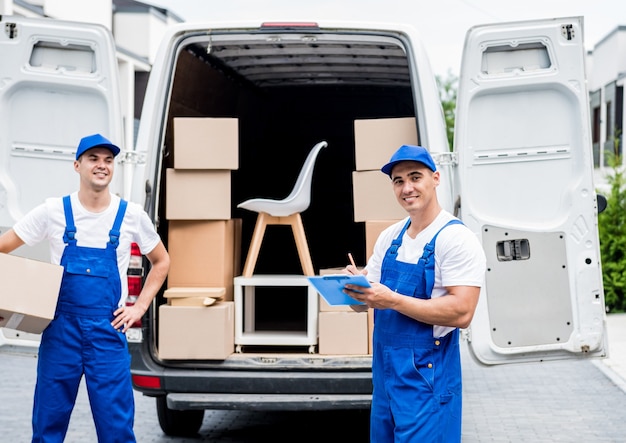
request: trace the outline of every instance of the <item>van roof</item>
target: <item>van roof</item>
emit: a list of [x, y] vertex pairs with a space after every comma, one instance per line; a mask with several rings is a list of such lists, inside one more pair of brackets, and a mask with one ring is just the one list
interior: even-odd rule
[[255, 29], [211, 29], [204, 39], [197, 35], [198, 30], [186, 32], [192, 39], [193, 43], [184, 47], [208, 63], [257, 86], [266, 87], [276, 86], [321, 85], [398, 86], [406, 87], [411, 85], [407, 54], [410, 50], [398, 36], [398, 32], [345, 29], [323, 30], [310, 21], [300, 28], [292, 23], [280, 23], [273, 26], [261, 26]]

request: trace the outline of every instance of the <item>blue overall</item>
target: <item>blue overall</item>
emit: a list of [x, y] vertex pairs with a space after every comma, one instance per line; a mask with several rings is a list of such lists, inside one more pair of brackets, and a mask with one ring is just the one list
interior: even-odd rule
[[[391, 309], [375, 310], [373, 341], [374, 348], [373, 371], [373, 391], [370, 438], [372, 443], [444, 442], [448, 443], [460, 441], [461, 433], [461, 403], [462, 387], [458, 328], [441, 338], [433, 338], [433, 326], [412, 319]], [[397, 252], [405, 232], [410, 224], [409, 219], [400, 233], [392, 242], [384, 257], [381, 272], [381, 283], [398, 293], [424, 299], [430, 299], [435, 280], [435, 263], [434, 252], [437, 235], [447, 226], [461, 222], [455, 219], [443, 226], [426, 246], [417, 264], [413, 264], [397, 261]]]
[[125, 335], [115, 330], [111, 324], [121, 296], [121, 285], [116, 252], [127, 202], [122, 199], [113, 226], [109, 233], [109, 241], [104, 249], [78, 246], [75, 237], [76, 230], [69, 196], [63, 198], [66, 223], [64, 239], [66, 245], [61, 260], [64, 271], [54, 319], [43, 333], [39, 352], [33, 414], [33, 442], [62, 442], [66, 434], [82, 376], [84, 375], [99, 442], [136, 442], [133, 431], [134, 415], [134, 400], [130, 372], [130, 359]]

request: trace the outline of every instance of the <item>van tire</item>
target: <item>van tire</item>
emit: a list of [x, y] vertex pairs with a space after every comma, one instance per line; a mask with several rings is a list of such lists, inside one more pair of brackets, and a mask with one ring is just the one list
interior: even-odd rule
[[158, 419], [161, 428], [164, 433], [169, 436], [185, 437], [196, 436], [202, 424], [204, 417], [204, 410], [174, 410], [167, 407], [166, 396], [158, 396], [156, 399], [156, 404]]

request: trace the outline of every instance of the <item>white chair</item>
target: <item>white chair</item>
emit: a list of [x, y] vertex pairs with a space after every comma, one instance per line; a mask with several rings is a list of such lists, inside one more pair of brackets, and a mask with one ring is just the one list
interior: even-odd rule
[[300, 213], [308, 208], [310, 204], [312, 177], [315, 162], [321, 149], [327, 146], [327, 142], [323, 141], [316, 144], [309, 153], [298, 176], [295, 186], [289, 195], [282, 200], [256, 198], [245, 201], [237, 205], [237, 207], [256, 212], [258, 215], [251, 241], [243, 272], [243, 277], [252, 277], [265, 231], [267, 225], [291, 225], [304, 275], [310, 276], [315, 275]]

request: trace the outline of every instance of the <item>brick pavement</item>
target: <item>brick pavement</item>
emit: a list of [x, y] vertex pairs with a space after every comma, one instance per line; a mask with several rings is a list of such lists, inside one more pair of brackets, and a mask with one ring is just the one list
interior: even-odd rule
[[[601, 360], [562, 361], [484, 367], [474, 362], [463, 344], [464, 392], [463, 443], [488, 442], [626, 442], [626, 371], [626, 314], [609, 315], [610, 358]], [[330, 430], [349, 423], [350, 442], [367, 441], [367, 416], [357, 411], [342, 413], [336, 411], [317, 413], [260, 413], [245, 411], [207, 411], [199, 437], [191, 439], [165, 437], [159, 427], [153, 400], [136, 393], [136, 434], [139, 442], [188, 442], [207, 441], [218, 443], [275, 441], [280, 442], [297, 441], [299, 435], [331, 441], [346, 440]], [[30, 442], [30, 417], [36, 368], [35, 350], [0, 345], [0, 443]], [[70, 443], [96, 442], [96, 438], [85, 389], [82, 385], [66, 441]]]

